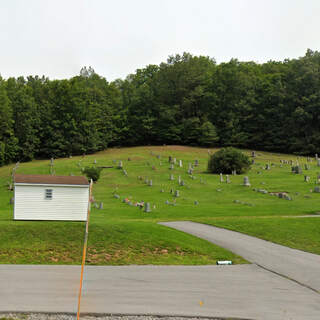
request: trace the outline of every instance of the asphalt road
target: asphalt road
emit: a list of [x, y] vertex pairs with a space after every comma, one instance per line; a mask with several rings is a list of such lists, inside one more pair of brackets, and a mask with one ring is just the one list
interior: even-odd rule
[[[319, 320], [320, 312], [320, 295], [311, 290], [285, 278], [260, 268], [255, 265], [236, 265], [232, 266], [144, 266], [86, 267], [85, 272], [84, 288], [81, 307], [82, 313], [135, 314], [171, 315], [233, 317], [251, 319], [286, 320], [291, 319], [297, 320], [302, 319]], [[77, 296], [80, 274], [80, 266], [0, 265], [0, 311], [45, 312], [75, 312], [77, 305]]]
[[180, 221], [178, 222], [166, 222], [160, 224], [174, 228], [194, 235], [207, 240], [217, 245], [225, 248], [243, 257], [247, 260], [260, 266], [294, 280], [315, 290], [320, 292], [320, 256], [302, 251], [293, 249], [253, 237], [240, 233], [203, 224], [186, 221]]

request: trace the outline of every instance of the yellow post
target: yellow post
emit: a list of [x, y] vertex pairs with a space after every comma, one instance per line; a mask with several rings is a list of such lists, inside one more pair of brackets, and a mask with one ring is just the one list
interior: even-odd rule
[[84, 242], [83, 253], [82, 259], [81, 270], [80, 284], [78, 298], [78, 299], [77, 320], [79, 320], [80, 314], [80, 306], [82, 291], [83, 278], [84, 268], [86, 257], [87, 248], [88, 234], [89, 219], [90, 215], [91, 204], [92, 188], [93, 182], [91, 179], [90, 183], [89, 192], [89, 199], [88, 208], [86, 225]]

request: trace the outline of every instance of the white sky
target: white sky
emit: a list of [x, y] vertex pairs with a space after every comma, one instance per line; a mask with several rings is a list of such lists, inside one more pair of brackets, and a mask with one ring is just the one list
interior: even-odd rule
[[203, 55], [215, 58], [218, 63], [237, 57], [241, 62], [251, 60], [259, 62], [304, 56], [307, 48], [320, 51], [320, 0], [111, 0], [2, 0], [0, 4], [0, 73], [5, 79], [11, 76], [44, 75], [52, 79], [69, 78], [78, 74], [82, 66], [92, 66], [99, 75], [106, 77], [109, 81], [119, 78], [124, 78], [130, 73], [149, 64], [158, 64], [166, 60], [169, 55], [186, 52], [196, 55]]

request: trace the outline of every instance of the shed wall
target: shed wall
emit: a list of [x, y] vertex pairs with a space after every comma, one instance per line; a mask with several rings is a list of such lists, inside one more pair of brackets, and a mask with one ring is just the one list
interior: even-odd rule
[[[85, 221], [87, 217], [88, 202], [89, 194], [89, 187], [42, 186], [36, 185], [15, 185], [14, 217], [15, 220], [60, 220]], [[45, 199], [45, 189], [52, 189], [52, 200]]]

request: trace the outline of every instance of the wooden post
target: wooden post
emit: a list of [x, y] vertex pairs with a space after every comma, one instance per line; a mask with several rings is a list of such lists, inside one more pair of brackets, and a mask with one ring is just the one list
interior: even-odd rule
[[79, 288], [78, 301], [77, 316], [77, 320], [79, 320], [80, 314], [80, 307], [82, 291], [83, 278], [84, 268], [86, 257], [87, 250], [88, 232], [89, 221], [91, 205], [92, 195], [92, 187], [93, 183], [92, 178], [90, 182], [89, 193], [89, 201], [88, 205], [87, 218], [86, 225], [84, 242], [83, 251], [82, 261], [81, 268], [80, 286]]

